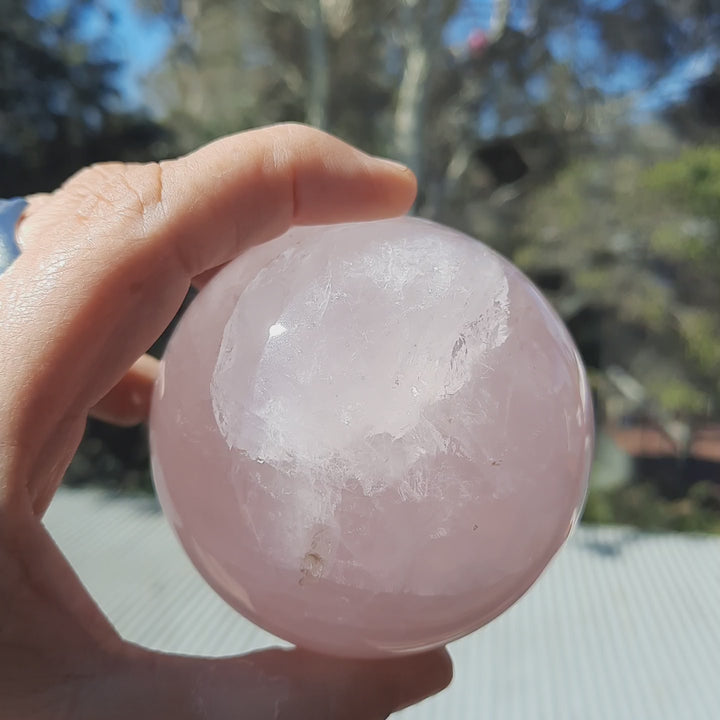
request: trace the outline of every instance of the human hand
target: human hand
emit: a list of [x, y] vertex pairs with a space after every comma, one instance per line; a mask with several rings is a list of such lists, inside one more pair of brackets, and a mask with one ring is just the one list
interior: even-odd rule
[[328, 135], [299, 126], [279, 126], [228, 137], [179, 160], [144, 165], [104, 164], [81, 171], [54, 194], [32, 198], [16, 234], [23, 253], [0, 278], [0, 512], [0, 719], [17, 720], [161, 720], [232, 720], [341, 718], [345, 720], [383, 718], [444, 688], [451, 680], [451, 664], [446, 651], [384, 661], [354, 661], [325, 658], [299, 650], [269, 650], [227, 660], [162, 655], [123, 641], [102, 615], [40, 522], [78, 445], [89, 413], [126, 425], [145, 419], [156, 365], [145, 353], [177, 312], [191, 283], [203, 285], [215, 270], [250, 246], [274, 238], [291, 225], [373, 219], [405, 212], [414, 198], [415, 182], [411, 172], [364, 155]]

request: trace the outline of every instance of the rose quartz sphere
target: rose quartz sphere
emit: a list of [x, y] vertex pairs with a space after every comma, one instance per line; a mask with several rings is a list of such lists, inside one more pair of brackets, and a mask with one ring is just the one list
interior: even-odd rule
[[198, 295], [173, 333], [157, 380], [150, 421], [153, 471], [160, 502], [188, 555], [210, 585], [244, 616], [278, 636], [307, 649], [343, 656], [374, 657], [415, 652], [445, 644], [488, 623], [527, 591], [572, 531], [584, 499], [591, 458], [593, 420], [585, 371], [568, 332], [541, 294], [516, 268], [476, 240], [428, 221], [405, 218], [377, 222], [294, 229], [276, 240], [250, 250], [222, 270]]

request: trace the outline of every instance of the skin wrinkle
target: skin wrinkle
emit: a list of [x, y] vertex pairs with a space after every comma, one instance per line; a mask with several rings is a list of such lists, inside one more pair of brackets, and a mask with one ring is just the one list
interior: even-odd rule
[[112, 165], [112, 170], [101, 165], [93, 165], [88, 169], [81, 171], [77, 178], [77, 183], [67, 188], [72, 188], [71, 197], [75, 197], [78, 204], [77, 215], [85, 226], [91, 228], [98, 220], [103, 224], [116, 224], [118, 217], [123, 218], [143, 217], [143, 202], [135, 184], [128, 181], [127, 175], [131, 171], [129, 167], [123, 169]]
[[[73, 186], [72, 195], [79, 204], [77, 211], [84, 227], [95, 230], [88, 237], [88, 246], [82, 249], [86, 255], [100, 242], [108, 241], [117, 246], [119, 257], [133, 250], [133, 245], [144, 246], [152, 245], [153, 238], [167, 217], [162, 194], [162, 166], [156, 162], [145, 165], [138, 164], [125, 166], [118, 164], [111, 173], [101, 165], [94, 165], [77, 175], [77, 187]], [[117, 228], [129, 225], [137, 227], [134, 241], [128, 245], [125, 237], [122, 245], [118, 244]]]

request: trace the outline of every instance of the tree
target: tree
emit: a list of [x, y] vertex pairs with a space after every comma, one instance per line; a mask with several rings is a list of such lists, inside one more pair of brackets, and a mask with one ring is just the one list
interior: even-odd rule
[[[184, 0], [171, 6], [154, 3], [180, 28], [167, 66], [160, 70], [152, 87], [172, 88], [159, 98], [158, 108], [190, 144], [214, 135], [262, 123], [288, 119], [314, 122], [369, 150], [396, 156], [411, 165], [420, 178], [419, 213], [450, 223], [485, 240], [516, 260], [546, 289], [572, 327], [602, 386], [617, 387], [619, 370], [639, 377], [647, 393], [644, 402], [671, 424], [675, 416], [715, 408], [711, 387], [692, 358], [700, 331], [680, 342], [680, 335], [701, 323], [696, 315], [675, 319], [683, 293], [694, 291], [691, 308], [710, 301], [684, 279], [680, 260], [661, 256], [658, 237], [665, 233], [671, 246], [680, 236], [670, 226], [687, 221], [677, 207], [659, 227], [660, 190], [645, 182], [645, 169], [677, 148], [677, 141], [660, 126], [639, 126], [628, 90], [644, 93], [690, 55], [710, 51], [720, 15], [710, 0], [643, 0], [606, 4], [583, 0], [512, 3], [507, 1], [405, 0], [390, 4], [376, 0]], [[467, 41], [452, 45], [446, 42], [447, 23], [464, 18]]]
[[[93, 44], [79, 40], [78, 26], [81, 16], [92, 4], [87, 0], [69, 0], [56, 11], [42, 15], [34, 15], [28, 9], [28, 3], [17, 0], [0, 0], [0, 14], [5, 20], [0, 29], [0, 142], [0, 196], [17, 195], [52, 189], [79, 167], [104, 159], [129, 159], [166, 154], [170, 148], [170, 136], [146, 116], [122, 109], [114, 82], [118, 64], [104, 55], [99, 43]], [[113, 19], [107, 18], [109, 33]]]
[[[554, 287], [547, 289], [565, 319], [581, 333], [587, 326], [589, 309], [594, 313], [594, 326], [586, 343], [602, 342], [600, 351], [593, 353], [586, 345], [585, 356], [594, 368], [597, 389], [616, 420], [625, 413], [641, 411], [659, 421], [687, 457], [695, 423], [720, 414], [720, 315], [720, 213], [720, 147], [683, 150], [657, 127], [654, 143], [664, 137], [662, 154], [653, 148], [647, 126], [643, 128], [643, 138], [634, 137], [634, 155], [621, 148], [571, 165], [552, 184], [535, 194], [523, 225], [528, 240], [516, 250], [515, 261], [536, 277], [555, 277]], [[644, 154], [638, 151], [645, 142]]]
[[[147, 100], [187, 150], [212, 137], [270, 122], [297, 120], [319, 125], [369, 151], [404, 159], [421, 177], [417, 212], [453, 225], [491, 244], [526, 269], [551, 298], [574, 333], [593, 376], [602, 414], [614, 418], [641, 411], [656, 420], [687, 451], [696, 419], [720, 414], [720, 394], [716, 380], [718, 327], [712, 311], [717, 307], [717, 218], [712, 213], [717, 139], [715, 75], [698, 82], [687, 76], [689, 60], [705, 62], [714, 53], [720, 19], [716, 0], [622, 0], [606, 4], [592, 0], [521, 0], [245, 0], [135, 0], [144, 12], [160, 14], [173, 26], [175, 41], [147, 84]], [[662, 96], [668, 79], [688, 86], [688, 94], [669, 103]], [[685, 144], [704, 138], [712, 146], [693, 156]]]

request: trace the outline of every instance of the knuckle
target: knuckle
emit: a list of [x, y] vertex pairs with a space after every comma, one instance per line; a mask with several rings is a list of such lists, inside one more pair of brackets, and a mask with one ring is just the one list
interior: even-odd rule
[[282, 122], [275, 125], [273, 127], [283, 132], [290, 134], [295, 133], [297, 134], [319, 132], [311, 126], [300, 122], [292, 121], [285, 122]]
[[274, 131], [281, 135], [283, 140], [296, 147], [301, 147], [312, 146], [324, 142], [329, 138], [328, 134], [323, 131], [308, 125], [300, 123], [290, 122], [274, 126]]
[[100, 163], [88, 167], [80, 171], [63, 186], [63, 191], [73, 198], [76, 205], [78, 218], [88, 223], [99, 221], [114, 224], [118, 221], [138, 221], [146, 228], [163, 208], [162, 168], [158, 163], [140, 164], [110, 163]]

